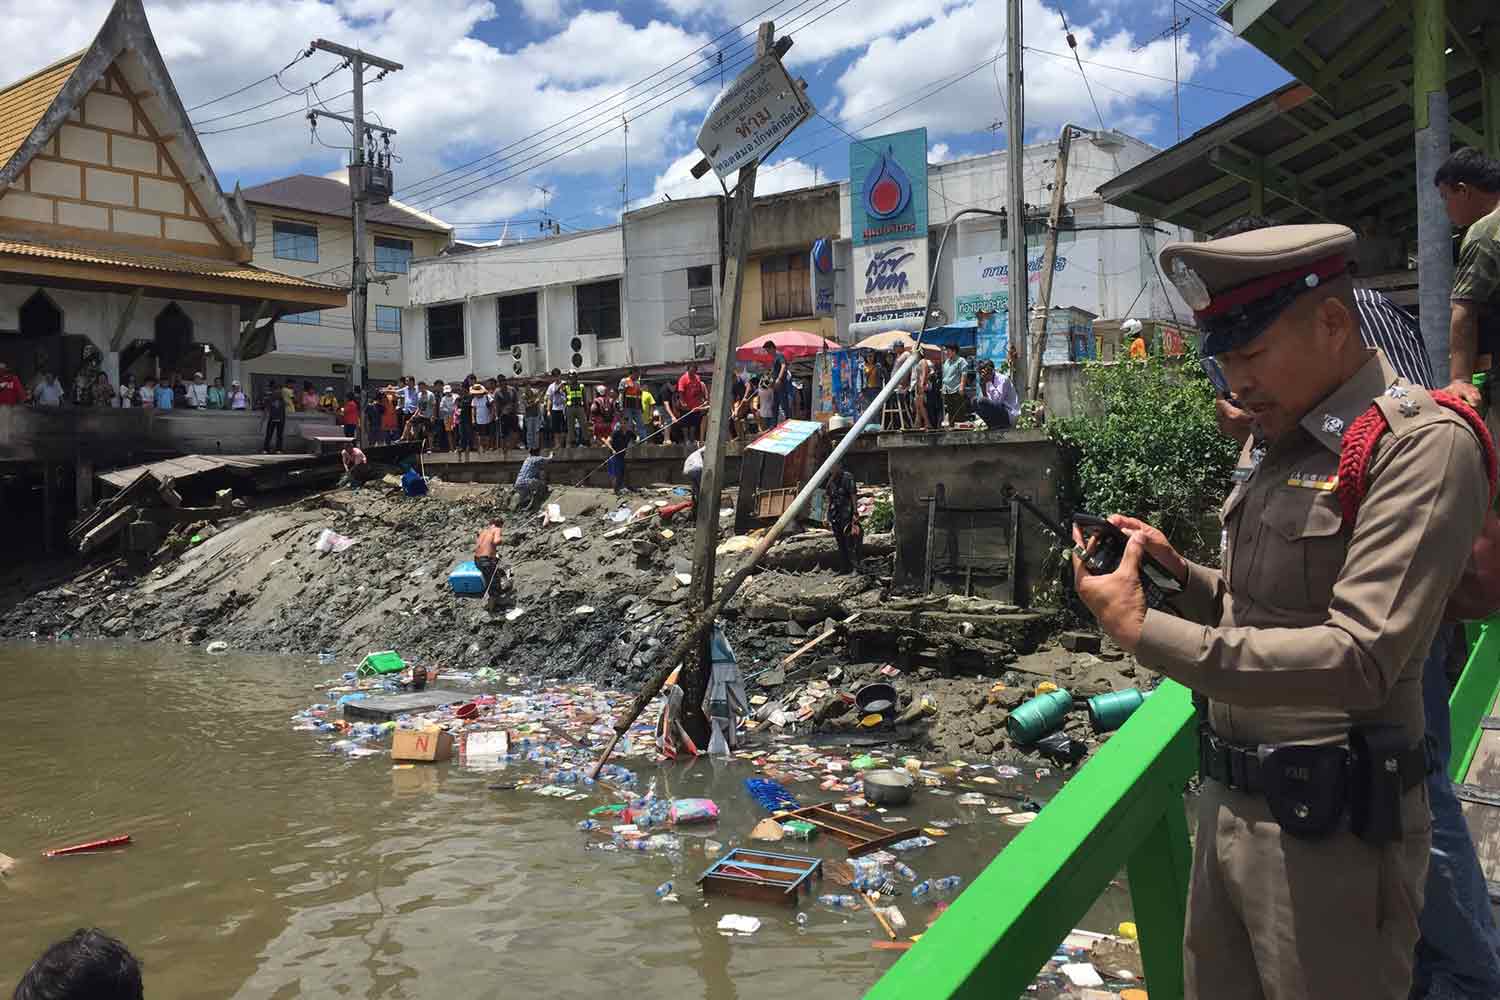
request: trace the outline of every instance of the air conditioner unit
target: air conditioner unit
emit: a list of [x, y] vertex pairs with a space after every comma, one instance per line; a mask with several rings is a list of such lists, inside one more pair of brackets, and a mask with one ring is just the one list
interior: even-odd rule
[[544, 359], [539, 345], [529, 344], [518, 344], [511, 347], [512, 369], [513, 374], [517, 376], [527, 376], [541, 373], [544, 366]]
[[715, 343], [712, 340], [695, 343], [694, 350], [694, 356], [696, 360], [711, 360], [715, 352]]
[[578, 334], [571, 338], [569, 346], [570, 352], [569, 362], [571, 367], [577, 369], [590, 369], [598, 366], [598, 342], [597, 335], [591, 334]]

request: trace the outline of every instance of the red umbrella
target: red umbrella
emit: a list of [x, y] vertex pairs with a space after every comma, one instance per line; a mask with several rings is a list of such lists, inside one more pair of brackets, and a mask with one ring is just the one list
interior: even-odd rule
[[788, 330], [758, 336], [740, 346], [736, 351], [736, 360], [743, 362], [770, 365], [773, 359], [771, 352], [766, 349], [767, 342], [774, 342], [777, 348], [788, 360], [812, 356], [824, 350], [834, 351], [842, 349], [842, 345], [811, 332], [796, 330]]

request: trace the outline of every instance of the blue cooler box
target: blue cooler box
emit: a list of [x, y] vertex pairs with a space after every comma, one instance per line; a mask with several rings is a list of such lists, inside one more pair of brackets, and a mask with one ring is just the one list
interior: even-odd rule
[[485, 582], [481, 572], [473, 561], [467, 561], [460, 564], [450, 572], [448, 579], [452, 591], [457, 594], [483, 594], [485, 590]]

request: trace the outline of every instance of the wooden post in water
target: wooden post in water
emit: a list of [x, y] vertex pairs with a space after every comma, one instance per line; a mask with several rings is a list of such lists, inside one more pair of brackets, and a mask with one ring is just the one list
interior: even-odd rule
[[[715, 563], [724, 462], [730, 419], [736, 344], [739, 338], [744, 276], [751, 242], [757, 165], [753, 162], [739, 170], [733, 201], [729, 248], [721, 296], [720, 321], [714, 356], [714, 375], [710, 390], [703, 468], [696, 511], [697, 521], [692, 577], [697, 607], [706, 609], [713, 604]], [[710, 729], [701, 705], [708, 685], [710, 665], [709, 644], [712, 632], [711, 622], [702, 640], [699, 663], [685, 662], [682, 677], [684, 693], [684, 726], [697, 744], [706, 747]], [[774, 45], [774, 24], [769, 21], [759, 24], [757, 58], [772, 52]]]

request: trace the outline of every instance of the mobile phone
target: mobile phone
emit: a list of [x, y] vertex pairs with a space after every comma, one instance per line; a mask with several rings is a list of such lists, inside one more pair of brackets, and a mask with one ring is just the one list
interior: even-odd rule
[[[1083, 560], [1085, 568], [1092, 574], [1101, 575], [1112, 573], [1119, 567], [1129, 537], [1119, 528], [1100, 515], [1081, 511], [1074, 513], [1072, 520], [1086, 540], [1094, 540], [1093, 548]], [[1182, 585], [1150, 555], [1143, 553], [1140, 574], [1149, 607], [1159, 608], [1183, 590]]]
[[1226, 400], [1232, 399], [1232, 393], [1227, 378], [1220, 365], [1214, 357], [1205, 356], [1200, 359], [1200, 365], [1214, 387], [1217, 395]]

